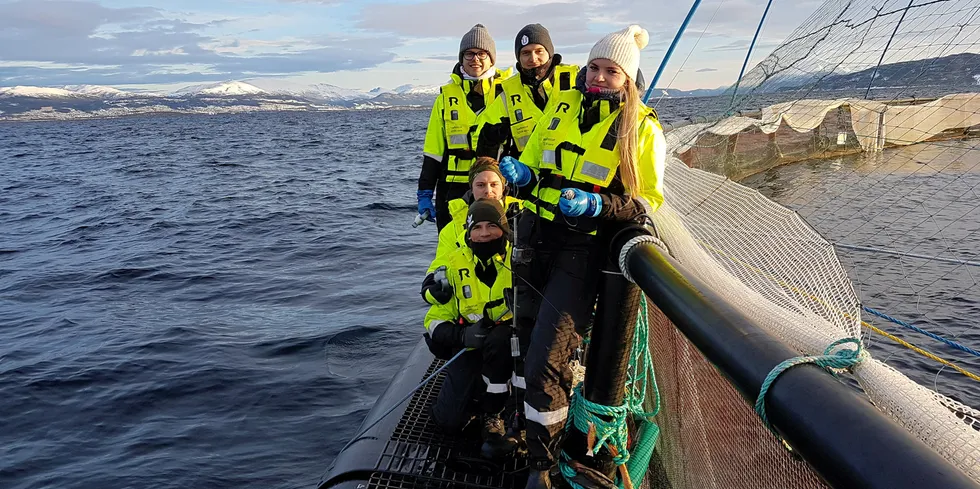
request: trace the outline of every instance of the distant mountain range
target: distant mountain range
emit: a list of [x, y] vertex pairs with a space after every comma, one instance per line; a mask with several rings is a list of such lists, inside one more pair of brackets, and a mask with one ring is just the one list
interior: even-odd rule
[[[209, 84], [188, 86], [172, 92], [127, 91], [105, 86], [89, 85], [73, 85], [55, 88], [27, 86], [0, 87], [0, 120], [49, 120], [80, 119], [163, 113], [208, 114], [265, 111], [312, 111], [397, 108], [429, 108], [439, 92], [439, 86], [402, 85], [391, 89], [376, 88], [369, 90], [350, 89], [327, 84], [300, 84], [274, 79], [249, 79]], [[706, 96], [720, 93], [720, 89], [685, 91], [669, 89], [665, 97]], [[662, 97], [662, 90], [656, 90], [653, 97]]]
[[813, 92], [837, 92], [844, 96], [863, 97], [870, 83], [876, 94], [899, 90], [909, 93], [914, 90], [923, 93], [950, 93], [958, 91], [976, 91], [980, 81], [980, 54], [963, 53], [947, 56], [884, 64], [877, 68], [877, 73], [874, 67], [846, 73], [813, 72], [807, 73], [789, 72], [770, 78], [754, 91], [761, 93], [804, 91]]
[[119, 90], [111, 87], [91, 85], [74, 85], [55, 88], [26, 86], [0, 87], [0, 120], [44, 120], [77, 119], [163, 113], [207, 114], [264, 111], [314, 111], [377, 108], [405, 108], [430, 106], [439, 90], [438, 86], [403, 85], [389, 90], [378, 88], [366, 91], [348, 89], [327, 84], [302, 85], [274, 79], [256, 79], [189, 86], [169, 93]]
[[[393, 108], [429, 108], [440, 90], [438, 86], [402, 85], [392, 89], [375, 88], [370, 90], [349, 89], [328, 84], [299, 84], [271, 78], [257, 78], [202, 85], [189, 86], [169, 93], [120, 90], [112, 87], [89, 85], [71, 85], [57, 88], [28, 86], [0, 87], [0, 120], [31, 120], [112, 117], [141, 114], [168, 113], [211, 114], [262, 111], [312, 111]], [[877, 93], [891, 89], [922, 88], [937, 94], [959, 91], [976, 91], [980, 85], [980, 54], [965, 53], [949, 56], [888, 64], [878, 68], [873, 85]], [[875, 70], [870, 68], [850, 73], [814, 73], [783, 76], [772, 79], [757, 89], [756, 93], [789, 93], [804, 89], [818, 96], [862, 96]], [[686, 91], [671, 89], [655, 89], [651, 95], [654, 100], [661, 98], [708, 97], [724, 94], [727, 87]]]
[[976, 86], [980, 81], [980, 54], [964, 53], [943, 57], [887, 64], [879, 67], [876, 74], [874, 67], [852, 73], [831, 75], [819, 80], [818, 85], [822, 90], [835, 90], [866, 89], [874, 74], [873, 88], [890, 88], [910, 86], [915, 87], [957, 87]]

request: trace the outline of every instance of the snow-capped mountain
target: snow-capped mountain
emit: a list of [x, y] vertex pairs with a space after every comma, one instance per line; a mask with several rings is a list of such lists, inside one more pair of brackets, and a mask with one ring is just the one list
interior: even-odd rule
[[258, 78], [188, 86], [168, 93], [140, 92], [95, 85], [72, 85], [56, 88], [23, 86], [11, 87], [0, 87], [0, 120], [70, 119], [119, 116], [158, 113], [196, 113], [207, 114], [264, 111], [322, 111], [326, 110], [429, 107], [438, 93], [438, 87], [403, 85], [391, 90], [379, 87], [371, 90], [350, 89], [324, 83], [304, 84], [274, 79], [262, 79]]
[[61, 88], [35, 87], [31, 86], [15, 86], [13, 87], [0, 87], [0, 98], [10, 98], [17, 97], [43, 99], [67, 99], [80, 97], [80, 95], [72, 91]]
[[52, 99], [56, 100], [67, 99], [97, 99], [108, 100], [135, 97], [158, 97], [164, 95], [157, 93], [124, 91], [112, 87], [95, 85], [68, 85], [61, 87], [38, 87], [28, 86], [0, 87], [0, 98], [10, 98], [17, 97], [35, 99]]
[[67, 85], [62, 88], [78, 95], [96, 98], [105, 98], [109, 99], [114, 98], [122, 98], [135, 95], [130, 92], [126, 92], [112, 87], [96, 85]]
[[173, 92], [174, 95], [183, 96], [233, 96], [256, 95], [263, 95], [269, 93], [264, 90], [251, 84], [240, 81], [231, 81], [218, 83], [201, 85], [195, 85], [183, 88]]
[[435, 95], [439, 93], [440, 89], [440, 85], [417, 85], [405, 84], [391, 90], [390, 92], [402, 95]]
[[388, 91], [382, 91], [370, 99], [370, 103], [390, 105], [396, 106], [401, 105], [423, 105], [430, 104], [436, 97], [439, 93], [440, 87], [435, 85], [426, 85], [418, 86], [409, 84], [400, 86]]
[[325, 83], [304, 84], [276, 79], [264, 78], [266, 79], [247, 79], [246, 82], [271, 94], [302, 97], [310, 100], [334, 102], [351, 102], [374, 97], [371, 93], [360, 90], [345, 88]]

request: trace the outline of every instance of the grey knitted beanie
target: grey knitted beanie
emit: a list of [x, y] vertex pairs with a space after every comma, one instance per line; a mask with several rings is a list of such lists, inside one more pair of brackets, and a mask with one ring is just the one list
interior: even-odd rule
[[636, 80], [640, 59], [640, 51], [648, 45], [649, 35], [646, 30], [637, 25], [631, 25], [625, 29], [609, 34], [597, 42], [593, 47], [588, 58], [587, 65], [596, 59], [608, 59], [618, 64], [630, 78]]
[[480, 24], [476, 24], [462, 37], [459, 49], [459, 62], [463, 63], [463, 53], [469, 49], [480, 49], [488, 52], [491, 64], [495, 66], [496, 55], [495, 42], [484, 25]]

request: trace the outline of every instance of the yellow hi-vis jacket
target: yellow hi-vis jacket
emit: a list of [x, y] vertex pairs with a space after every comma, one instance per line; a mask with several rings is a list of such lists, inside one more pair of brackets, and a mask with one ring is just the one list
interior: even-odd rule
[[[465, 236], [467, 213], [470, 205], [463, 197], [449, 201], [448, 206], [452, 221], [439, 232], [436, 254], [428, 269], [426, 274], [432, 273], [438, 267], [446, 264], [447, 255], [460, 247], [466, 246], [461, 237]], [[505, 211], [511, 209], [511, 206], [516, 205], [522, 208], [522, 201], [510, 196], [505, 196], [502, 203]]]
[[475, 270], [478, 260], [469, 247], [465, 245], [464, 236], [460, 235], [458, 239], [463, 245], [446, 256], [447, 277], [453, 289], [454, 297], [445, 304], [432, 305], [425, 316], [424, 325], [427, 332], [435, 338], [433, 331], [443, 323], [464, 324], [474, 324], [486, 315], [491, 319], [500, 322], [509, 321], [512, 317], [504, 298], [505, 290], [512, 288], [511, 262], [511, 245], [507, 243], [506, 252], [491, 259], [492, 266], [496, 267], [496, 277], [492, 286], [487, 286], [477, 276]]
[[475, 81], [465, 80], [456, 73], [452, 73], [450, 82], [440, 88], [440, 93], [432, 107], [423, 149], [424, 156], [445, 164], [442, 170], [442, 180], [449, 183], [467, 183], [469, 169], [475, 157], [475, 133], [478, 128], [478, 114], [468, 105], [466, 96], [473, 90], [475, 84], [482, 84], [485, 107], [489, 107], [501, 90], [497, 88], [500, 82], [510, 76], [511, 70], [497, 72], [493, 77]]
[[[572, 187], [603, 194], [616, 175], [619, 165], [618, 125], [619, 107], [609, 112], [609, 101], [598, 101], [604, 111], [602, 119], [583, 134], [580, 130], [579, 124], [584, 96], [578, 89], [560, 93], [556, 102], [541, 119], [522, 155], [521, 161], [534, 171], [538, 180], [530, 198], [525, 201], [525, 206], [546, 220], [554, 220], [559, 213], [558, 203], [562, 188]], [[628, 195], [642, 204], [648, 214], [658, 209], [663, 202], [663, 180], [666, 157], [666, 143], [661, 126], [653, 109], [641, 104], [638, 128], [637, 161], [643, 187], [638, 189], [625, 189]], [[603, 214], [608, 209], [604, 201]]]
[[[575, 79], [579, 69], [576, 65], [557, 65], [552, 76], [541, 84], [548, 99], [543, 110], [534, 103], [534, 95], [531, 87], [523, 83], [519, 72], [501, 82], [503, 92], [483, 114], [477, 132], [478, 137], [483, 134], [483, 128], [488, 125], [500, 125], [503, 118], [507, 118], [509, 123], [509, 138], [488, 135], [487, 145], [496, 147], [498, 154], [500, 146], [505, 146], [508, 140], [512, 140], [517, 151], [517, 156], [523, 151], [540, 117], [549, 110], [559, 91], [574, 90]], [[474, 143], [475, 148], [478, 143], [478, 138]], [[488, 156], [498, 157], [497, 153]]]

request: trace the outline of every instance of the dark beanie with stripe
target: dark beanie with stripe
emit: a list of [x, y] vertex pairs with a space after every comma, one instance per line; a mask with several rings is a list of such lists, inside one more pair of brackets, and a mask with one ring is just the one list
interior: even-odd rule
[[520, 52], [522, 48], [530, 44], [539, 44], [543, 46], [548, 53], [549, 58], [554, 56], [554, 47], [548, 30], [540, 24], [528, 24], [519, 31], [515, 39], [515, 55], [518, 61], [520, 61]]

